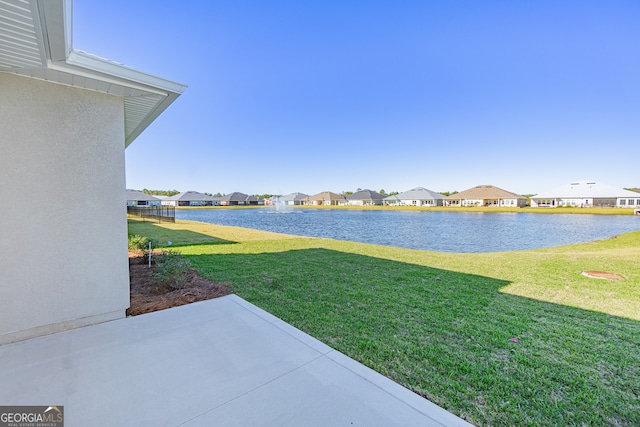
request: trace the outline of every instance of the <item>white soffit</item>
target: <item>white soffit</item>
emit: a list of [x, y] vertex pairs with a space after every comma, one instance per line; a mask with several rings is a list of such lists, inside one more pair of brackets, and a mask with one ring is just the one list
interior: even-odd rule
[[33, 14], [30, 2], [26, 0], [0, 0], [0, 69], [14, 69], [34, 67], [38, 68], [46, 64], [46, 59], [41, 38], [36, 31], [38, 17]]
[[129, 68], [121, 64], [80, 51], [74, 51], [71, 47], [71, 0], [0, 0], [0, 71], [123, 97], [125, 110], [125, 146], [127, 146], [186, 89], [186, 86]]

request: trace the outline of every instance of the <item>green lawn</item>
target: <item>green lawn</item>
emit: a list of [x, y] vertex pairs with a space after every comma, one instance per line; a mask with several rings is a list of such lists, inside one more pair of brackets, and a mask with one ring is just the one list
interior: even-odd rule
[[[185, 221], [159, 225], [131, 221], [129, 231], [176, 244], [201, 274], [215, 281], [227, 283], [240, 296], [476, 425], [587, 425], [640, 426], [640, 231], [608, 240], [543, 250], [480, 254], [451, 254], [403, 249], [332, 240], [299, 237]], [[587, 278], [579, 274], [584, 270], [605, 270], [625, 275], [626, 280], [610, 281]]]

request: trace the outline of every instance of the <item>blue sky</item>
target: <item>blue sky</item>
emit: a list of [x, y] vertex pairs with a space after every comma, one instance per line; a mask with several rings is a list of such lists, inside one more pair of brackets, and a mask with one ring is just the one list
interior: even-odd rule
[[379, 1], [373, 0], [271, 1], [221, 0], [184, 2], [112, 0], [108, 1], [74, 0], [73, 5], [73, 48], [86, 51], [149, 73], [190, 86], [126, 151], [127, 188], [173, 189], [220, 193], [277, 194], [353, 191], [357, 188], [403, 192], [418, 185], [436, 191], [459, 191], [485, 183], [523, 194], [538, 193], [576, 180], [589, 179], [620, 187], [640, 187], [640, 2], [634, 1]]

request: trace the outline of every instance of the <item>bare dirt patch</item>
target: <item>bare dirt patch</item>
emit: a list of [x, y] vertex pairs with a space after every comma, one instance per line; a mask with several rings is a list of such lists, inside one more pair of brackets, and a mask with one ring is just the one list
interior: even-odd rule
[[215, 298], [229, 294], [229, 287], [223, 284], [217, 284], [201, 276], [193, 269], [189, 270], [186, 276], [185, 285], [179, 289], [174, 289], [154, 278], [155, 265], [148, 266], [147, 258], [135, 253], [129, 253], [130, 288], [130, 308], [126, 310], [127, 317], [165, 309], [204, 300]]
[[619, 274], [609, 272], [590, 270], [588, 271], [583, 271], [581, 274], [586, 277], [603, 279], [610, 280], [620, 280], [625, 279], [625, 277]]

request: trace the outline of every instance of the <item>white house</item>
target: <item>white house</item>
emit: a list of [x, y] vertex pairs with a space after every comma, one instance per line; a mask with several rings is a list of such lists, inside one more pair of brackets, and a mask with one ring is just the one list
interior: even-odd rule
[[299, 205], [303, 204], [303, 200], [309, 197], [309, 195], [303, 193], [297, 192], [295, 192], [278, 198], [278, 201], [286, 205], [291, 206]]
[[450, 206], [476, 206], [499, 207], [522, 207], [526, 206], [527, 200], [525, 197], [491, 185], [479, 185], [456, 194], [445, 197], [445, 205]]
[[161, 199], [152, 195], [150, 195], [138, 190], [127, 189], [126, 192], [127, 206], [161, 206]]
[[185, 86], [73, 49], [71, 42], [71, 0], [11, 0], [0, 2], [0, 154], [0, 198], [12, 201], [3, 207], [0, 241], [0, 344], [123, 317], [129, 305], [129, 276], [128, 265], [124, 149], [183, 92]]
[[361, 190], [346, 196], [346, 205], [367, 206], [382, 205], [384, 197], [383, 195], [375, 191], [364, 189], [366, 190]]
[[387, 197], [383, 199], [384, 204], [391, 206], [442, 206], [446, 197], [441, 194], [422, 187], [417, 187], [410, 190], [400, 193], [396, 195]]
[[638, 193], [594, 181], [576, 181], [565, 185], [531, 197], [531, 207], [561, 207], [565, 206], [582, 207], [624, 207], [633, 208], [640, 207], [640, 193]]

